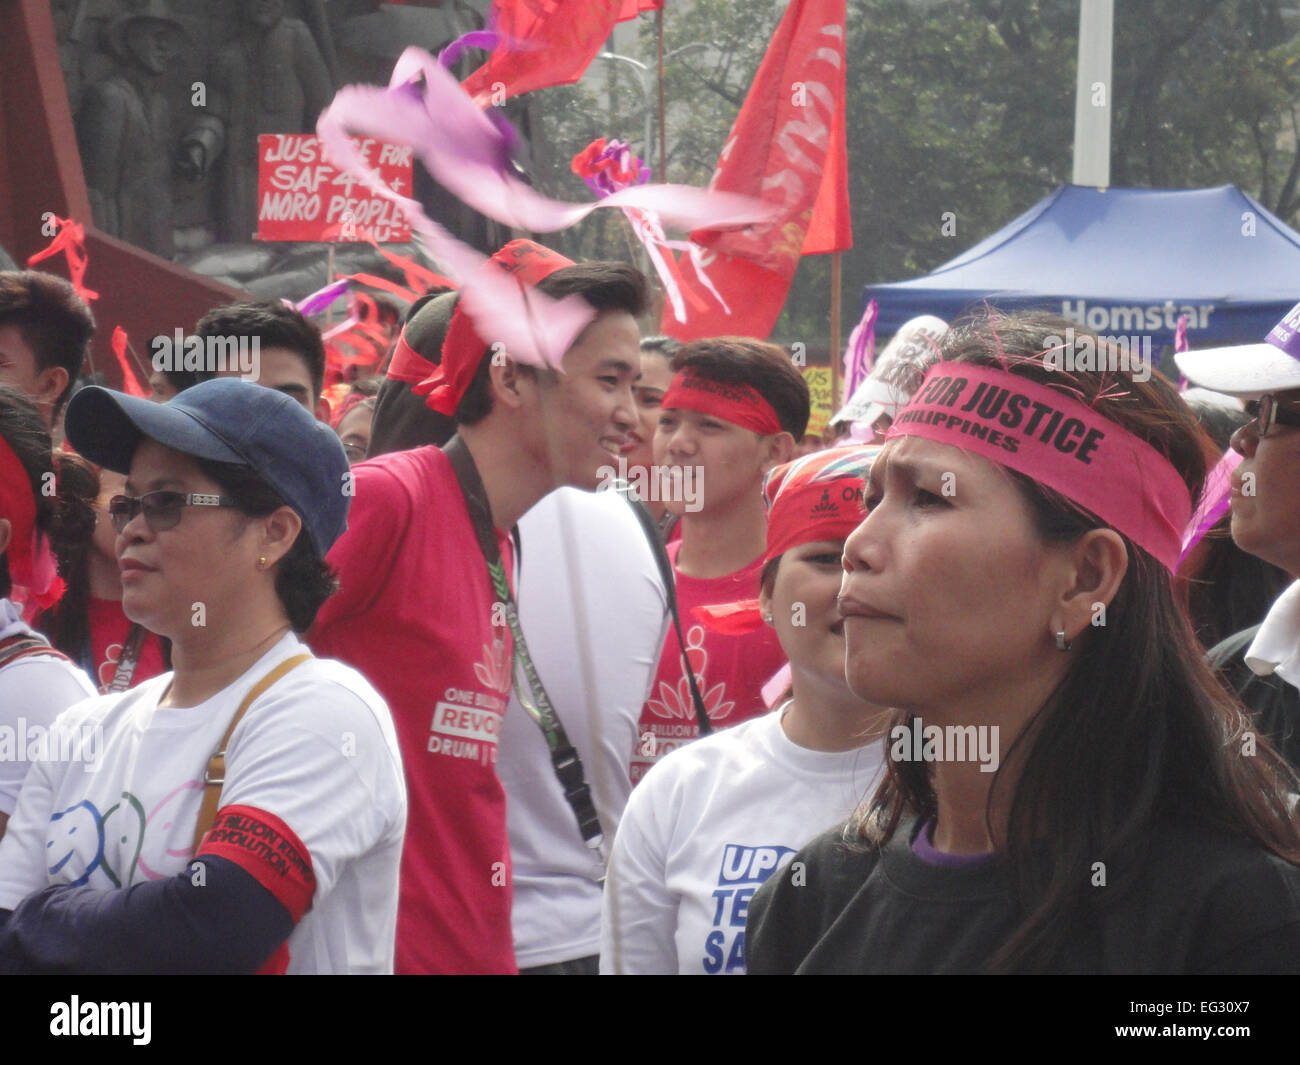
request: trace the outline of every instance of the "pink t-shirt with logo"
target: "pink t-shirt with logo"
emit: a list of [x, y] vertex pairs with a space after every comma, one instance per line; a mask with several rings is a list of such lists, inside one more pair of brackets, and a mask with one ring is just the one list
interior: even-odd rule
[[[726, 728], [767, 712], [768, 708], [762, 696], [762, 687], [787, 661], [774, 629], [766, 625], [745, 635], [726, 635], [709, 630], [692, 615], [692, 608], [758, 598], [763, 556], [748, 566], [724, 577], [703, 579], [682, 574], [675, 564], [681, 541], [669, 543], [667, 550], [673, 565], [679, 610], [687, 650], [709, 718], [716, 729]], [[638, 743], [629, 764], [634, 785], [663, 755], [700, 737], [699, 727], [675, 631], [670, 627], [650, 695], [641, 712]]]
[[[510, 919], [511, 893], [505, 795], [495, 770], [497, 746], [511, 685], [509, 628], [492, 625], [495, 596], [451, 462], [438, 447], [426, 447], [384, 455], [354, 466], [355, 492], [346, 532], [327, 556], [339, 574], [340, 590], [324, 604], [307, 639], [316, 655], [338, 659], [361, 671], [389, 703], [405, 768], [409, 807], [402, 863], [395, 970], [399, 973], [515, 973]], [[497, 532], [507, 574], [512, 571], [510, 538]]]

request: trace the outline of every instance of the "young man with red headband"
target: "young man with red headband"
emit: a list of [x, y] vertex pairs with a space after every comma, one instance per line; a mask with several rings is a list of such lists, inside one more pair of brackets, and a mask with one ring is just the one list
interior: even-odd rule
[[[690, 619], [696, 607], [757, 597], [766, 542], [766, 515], [762, 492], [765, 475], [774, 467], [791, 459], [795, 445], [803, 436], [811, 410], [808, 386], [783, 349], [751, 338], [700, 339], [684, 346], [672, 359], [675, 376], [663, 400], [654, 445], [655, 463], [663, 469], [668, 510], [681, 516], [681, 540], [670, 546], [687, 655], [710, 727], [732, 726], [766, 711], [761, 687], [786, 661], [774, 631], [768, 627], [742, 636], [714, 633]], [[676, 635], [669, 633], [651, 695], [642, 711], [641, 737], [630, 763], [634, 783], [664, 754], [700, 736], [702, 727]]]
[[637, 315], [645, 309], [645, 278], [632, 267], [614, 263], [576, 264], [529, 241], [514, 241], [492, 257], [495, 267], [551, 298], [581, 295], [597, 314], [564, 354], [561, 373], [519, 364], [492, 341], [490, 328], [470, 317], [454, 292], [434, 298], [405, 327], [418, 333], [422, 316], [450, 316], [440, 364], [433, 365], [399, 342], [404, 367], [427, 372], [415, 391], [428, 394], [429, 407], [457, 422], [458, 434], [448, 445], [385, 454], [354, 467], [355, 495], [348, 530], [327, 559], [339, 570], [340, 591], [321, 612], [309, 639], [316, 652], [344, 660], [367, 674], [391, 706], [405, 765], [410, 808], [403, 862], [397, 938], [397, 972], [508, 973], [516, 971], [511, 934], [511, 886], [504, 792], [495, 771], [497, 744], [512, 684], [513, 610], [507, 583], [513, 552], [508, 531], [538, 499], [563, 484], [595, 489], [600, 466], [610, 463], [636, 422], [632, 385], [639, 369]]

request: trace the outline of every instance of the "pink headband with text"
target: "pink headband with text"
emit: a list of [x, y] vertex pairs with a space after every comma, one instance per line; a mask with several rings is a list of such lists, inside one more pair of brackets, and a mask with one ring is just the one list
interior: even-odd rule
[[1171, 572], [1176, 568], [1183, 534], [1193, 509], [1188, 488], [1171, 463], [1149, 444], [1081, 402], [1023, 377], [988, 366], [946, 362], [931, 367], [911, 402], [900, 411], [886, 437], [913, 435], [961, 448], [1027, 476], [1078, 504], [1143, 548]]

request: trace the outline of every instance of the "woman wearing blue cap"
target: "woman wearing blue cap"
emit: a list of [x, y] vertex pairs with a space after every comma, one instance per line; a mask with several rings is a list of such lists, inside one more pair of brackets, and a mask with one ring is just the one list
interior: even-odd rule
[[98, 388], [82, 389], [67, 410], [67, 438], [91, 461], [128, 475], [125, 494], [110, 501], [127, 616], [173, 641], [173, 670], [126, 692], [86, 701], [58, 719], [50, 758], [32, 766], [0, 854], [0, 948], [0, 970], [31, 972], [391, 972], [405, 797], [399, 754], [386, 704], [359, 673], [336, 662], [313, 658], [299, 639], [335, 586], [323, 557], [345, 526], [350, 484], [347, 459], [333, 432], [279, 392], [232, 378], [201, 383], [163, 406]]

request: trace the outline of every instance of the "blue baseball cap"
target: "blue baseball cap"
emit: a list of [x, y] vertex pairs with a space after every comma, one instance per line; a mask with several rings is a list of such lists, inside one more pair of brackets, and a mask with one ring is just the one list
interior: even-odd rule
[[251, 468], [298, 514], [317, 556], [322, 558], [346, 528], [346, 516], [351, 500], [348, 459], [336, 434], [284, 393], [236, 378], [223, 377], [201, 382], [162, 404], [96, 386], [81, 388], [70, 401], [65, 418], [66, 437], [75, 449], [91, 462], [126, 475], [139, 442], [146, 437], [178, 452], [198, 458], [238, 464]]

